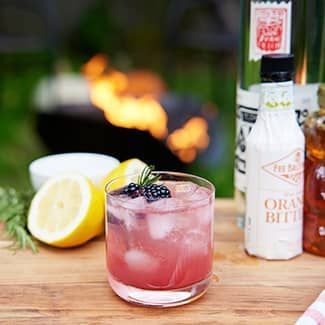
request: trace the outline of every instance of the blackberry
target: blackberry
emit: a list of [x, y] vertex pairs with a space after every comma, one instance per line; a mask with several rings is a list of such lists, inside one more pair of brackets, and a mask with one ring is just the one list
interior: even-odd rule
[[151, 184], [151, 185], [144, 186], [143, 190], [143, 194], [148, 202], [152, 202], [158, 200], [162, 198], [167, 198], [171, 197], [170, 191], [169, 190], [166, 186], [162, 185], [155, 184]]
[[134, 183], [130, 183], [122, 189], [122, 193], [127, 195], [132, 198], [135, 198], [140, 196], [144, 196], [148, 203], [149, 202], [153, 202], [163, 198], [170, 198], [171, 196], [170, 190], [165, 186], [164, 185], [154, 184], [144, 185], [144, 186]]
[[152, 191], [156, 190], [156, 189], [158, 185], [156, 184], [149, 184], [151, 185], [146, 185], [142, 187], [142, 191], [145, 193], [148, 193]]
[[140, 187], [139, 185], [134, 183], [130, 183], [123, 189], [122, 193], [127, 195], [133, 198], [140, 196], [140, 190], [139, 192]]
[[170, 190], [165, 186], [161, 186], [159, 193], [160, 191], [160, 197], [163, 198], [170, 198], [171, 196]]

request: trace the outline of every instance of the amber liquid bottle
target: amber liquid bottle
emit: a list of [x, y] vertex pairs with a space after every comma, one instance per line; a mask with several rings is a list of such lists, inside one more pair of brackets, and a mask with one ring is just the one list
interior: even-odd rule
[[319, 100], [320, 110], [311, 115], [305, 122], [304, 128], [306, 140], [305, 178], [304, 201], [304, 230], [303, 245], [305, 251], [325, 257], [325, 84], [321, 84], [319, 90]]

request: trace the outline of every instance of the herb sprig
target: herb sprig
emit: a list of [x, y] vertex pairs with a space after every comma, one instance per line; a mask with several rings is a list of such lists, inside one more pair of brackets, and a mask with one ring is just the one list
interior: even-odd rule
[[33, 191], [18, 191], [12, 188], [4, 188], [0, 187], [0, 222], [4, 222], [4, 229], [9, 236], [13, 239], [13, 243], [9, 247], [15, 250], [22, 248], [22, 249], [29, 248], [35, 253], [39, 251], [32, 237], [28, 231], [27, 226], [27, 217], [28, 211], [33, 195]]
[[143, 187], [154, 183], [160, 179], [162, 177], [159, 175], [153, 175], [152, 173], [155, 168], [155, 166], [151, 165], [150, 166], [146, 166], [142, 171], [138, 178], [137, 183], [138, 185]]

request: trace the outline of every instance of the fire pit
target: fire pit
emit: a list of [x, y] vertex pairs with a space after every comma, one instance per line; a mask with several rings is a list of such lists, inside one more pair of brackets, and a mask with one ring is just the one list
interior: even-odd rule
[[125, 74], [110, 67], [107, 58], [102, 55], [97, 55], [85, 64], [82, 69], [83, 75], [63, 75], [41, 82], [36, 92], [37, 106], [37, 130], [44, 143], [53, 153], [85, 151], [110, 154], [121, 160], [136, 157], [153, 164], [160, 169], [184, 169], [185, 165], [195, 160], [208, 146], [215, 131], [215, 110], [192, 98], [177, 96], [166, 91], [166, 86], [160, 78], [151, 72], [140, 70]]

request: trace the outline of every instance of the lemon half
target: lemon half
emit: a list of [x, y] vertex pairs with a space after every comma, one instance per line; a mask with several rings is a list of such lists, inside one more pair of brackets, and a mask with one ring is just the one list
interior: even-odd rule
[[114, 179], [118, 177], [121, 177], [113, 183], [110, 187], [110, 190], [114, 190], [124, 186], [128, 184], [132, 180], [129, 175], [133, 175], [138, 173], [140, 174], [143, 169], [148, 165], [144, 163], [144, 162], [136, 158], [133, 158], [122, 162], [119, 166], [112, 170], [105, 178], [102, 184], [102, 190], [105, 191], [105, 187], [107, 183]]
[[104, 208], [103, 195], [86, 177], [76, 174], [70, 174], [68, 175], [63, 175], [52, 178], [45, 183], [37, 193], [33, 199], [30, 208], [28, 218], [28, 228], [32, 235], [41, 241], [53, 246], [62, 247], [73, 247], [84, 243], [94, 237], [98, 235], [103, 231], [104, 217]]

